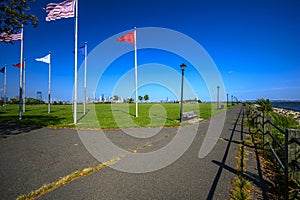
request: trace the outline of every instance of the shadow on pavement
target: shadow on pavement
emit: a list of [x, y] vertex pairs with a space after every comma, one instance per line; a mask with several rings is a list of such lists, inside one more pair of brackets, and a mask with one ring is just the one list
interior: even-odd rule
[[[241, 109], [238, 116], [231, 133], [230, 138], [229, 140], [228, 138], [228, 143], [222, 160], [221, 162], [215, 161], [211, 161], [214, 163], [220, 166], [219, 167], [219, 168], [216, 175], [210, 190], [207, 198], [208, 200], [213, 199], [215, 191], [221, 176], [223, 169], [228, 170], [228, 168], [225, 163], [226, 163], [227, 158], [229, 153], [230, 147], [232, 143], [236, 128], [242, 112], [243, 108], [241, 108]], [[229, 171], [235, 172], [235, 170], [231, 170]]]
[[[220, 167], [219, 168], [211, 188], [207, 199], [213, 199], [216, 188], [223, 170], [223, 169], [228, 171], [234, 174], [238, 174], [237, 170], [225, 164], [227, 159], [230, 147], [232, 143], [243, 145], [241, 146], [243, 152], [246, 147], [255, 153], [255, 160], [253, 164], [257, 171], [255, 172], [247, 170], [249, 169], [244, 169], [243, 162], [241, 168], [245, 170], [242, 171], [242, 177], [244, 178], [256, 186], [256, 187], [261, 189], [262, 193], [262, 199], [269, 199], [268, 194], [268, 188], [270, 187], [271, 183], [263, 179], [263, 171], [261, 167], [258, 150], [258, 146], [255, 141], [253, 137], [251, 137], [253, 145], [248, 145], [244, 139], [244, 135], [251, 135], [255, 134], [250, 131], [251, 130], [245, 131], [244, 128], [244, 108], [242, 107], [236, 120], [231, 131], [230, 139], [222, 138], [228, 142], [223, 158], [221, 162], [214, 160], [212, 162]], [[240, 134], [240, 140], [233, 140], [233, 136], [236, 134]], [[237, 126], [241, 126], [241, 130], [237, 130]], [[238, 122], [241, 121], [241, 123]]]
[[0, 125], [0, 139], [6, 138], [11, 136], [29, 132], [33, 130], [39, 129], [43, 127], [49, 126], [61, 123], [61, 121], [65, 119], [51, 116], [45, 116], [31, 115], [33, 116], [28, 116], [24, 117], [21, 121], [18, 118], [18, 116], [9, 116], [4, 118], [6, 119], [1, 120]]
[[0, 123], [0, 139], [4, 139], [14, 135], [17, 135], [29, 132], [33, 130], [41, 128], [42, 127], [36, 126], [20, 125], [14, 124]]

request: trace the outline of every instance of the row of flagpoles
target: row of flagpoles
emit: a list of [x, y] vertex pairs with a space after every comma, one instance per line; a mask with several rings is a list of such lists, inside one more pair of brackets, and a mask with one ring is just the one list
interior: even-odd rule
[[[77, 65], [78, 49], [84, 56], [84, 98], [83, 102], [84, 106], [84, 114], [86, 114], [86, 89], [87, 57], [87, 43], [82, 47], [78, 48], [78, 0], [67, 0], [60, 3], [49, 3], [45, 9], [47, 14], [46, 21], [50, 21], [65, 18], [75, 17], [75, 34], [74, 41], [75, 39], [74, 64], [74, 85], [73, 108], [73, 112], [74, 124], [78, 123], [77, 122]], [[23, 35], [23, 26], [20, 33], [15, 34], [1, 33], [1, 37], [0, 41], [9, 42], [19, 40], [21, 41], [20, 60], [20, 82], [19, 89], [20, 87], [19, 96], [19, 118], [21, 121], [22, 117], [23, 107], [25, 110], [25, 105], [22, 104], [26, 102], [22, 97], [25, 92], [25, 85], [23, 92], [22, 78], [23, 68], [25, 76], [25, 64], [23, 61], [23, 44], [24, 40]], [[126, 34], [118, 39], [119, 42], [126, 42], [134, 45], [134, 57], [135, 85], [136, 107], [136, 117], [138, 117], [138, 93], [137, 60], [136, 32], [136, 28], [134, 28], [134, 31]], [[48, 79], [48, 113], [50, 113], [50, 91], [51, 69], [51, 53], [50, 53], [44, 57], [35, 59], [38, 61], [47, 63], [49, 72]], [[4, 91], [5, 91], [4, 100], [6, 104], [6, 65], [4, 69], [5, 78]], [[84, 53], [81, 52], [84, 47]], [[24, 86], [25, 84], [25, 77], [24, 79]]]

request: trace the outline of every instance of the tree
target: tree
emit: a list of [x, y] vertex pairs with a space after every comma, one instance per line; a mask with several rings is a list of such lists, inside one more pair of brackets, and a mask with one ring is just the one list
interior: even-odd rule
[[144, 100], [147, 101], [149, 100], [149, 95], [147, 93], [144, 97]]
[[262, 113], [267, 114], [271, 112], [272, 110], [273, 112], [273, 108], [269, 99], [265, 99], [261, 98], [263, 99], [257, 99], [257, 102], [259, 106], [258, 105], [258, 110], [264, 112]]
[[114, 95], [113, 98], [114, 101], [118, 101], [119, 98], [118, 95]]
[[128, 103], [131, 103], [135, 100], [133, 98], [129, 98], [127, 99]]
[[31, 105], [40, 104], [44, 104], [45, 102], [44, 101], [33, 98], [26, 98], [26, 102], [25, 100], [26, 104]]
[[12, 104], [18, 104], [19, 103], [19, 99], [17, 98], [10, 98], [9, 103]]
[[33, 27], [37, 27], [38, 22], [38, 18], [34, 15], [30, 13], [30, 9], [29, 4], [34, 2], [36, 0], [2, 0], [0, 3], [0, 33], [7, 33], [8, 35], [16, 33], [22, 28], [22, 25], [27, 25], [29, 21], [33, 26]]
[[142, 103], [143, 97], [142, 96], [138, 96], [138, 98]]

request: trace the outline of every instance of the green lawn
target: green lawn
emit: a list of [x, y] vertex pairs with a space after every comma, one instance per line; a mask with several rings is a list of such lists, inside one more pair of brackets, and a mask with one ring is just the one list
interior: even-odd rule
[[[139, 117], [135, 118], [135, 104], [87, 104], [87, 115], [83, 116], [83, 105], [79, 104], [78, 107], [78, 128], [102, 128], [106, 129], [111, 128], [151, 127], [159, 127], [163, 126], [167, 127], [180, 126], [179, 120], [180, 104], [139, 104]], [[51, 105], [51, 113], [48, 114], [47, 109], [47, 105], [26, 105], [26, 111], [23, 115], [22, 120], [19, 120], [19, 111], [18, 105], [13, 105], [7, 104], [7, 112], [3, 112], [3, 108], [0, 108], [0, 122], [7, 123], [33, 125], [47, 127], [61, 128], [62, 127], [75, 128], [73, 121], [72, 105]], [[194, 111], [200, 118], [207, 119], [219, 112], [214, 108], [212, 114], [211, 106], [215, 107], [215, 104], [183, 104], [183, 112], [188, 111]]]

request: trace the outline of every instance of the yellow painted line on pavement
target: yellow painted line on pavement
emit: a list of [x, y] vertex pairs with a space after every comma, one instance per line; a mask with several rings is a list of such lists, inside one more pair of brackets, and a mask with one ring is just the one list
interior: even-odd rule
[[122, 155], [118, 157], [113, 159], [112, 159], [100, 164], [94, 168], [90, 167], [86, 168], [82, 170], [78, 170], [59, 179], [58, 181], [50, 183], [44, 185], [38, 189], [31, 192], [27, 194], [19, 196], [16, 200], [33, 200], [42, 196], [62, 186], [75, 180], [86, 176], [91, 174], [104, 168], [112, 165], [116, 163], [126, 156], [127, 155]]
[[[71, 182], [75, 180], [86, 176], [96, 172], [104, 168], [112, 165], [116, 163], [126, 156], [128, 156], [128, 153], [125, 153], [125, 154], [100, 164], [94, 168], [90, 167], [80, 170], [74, 171], [74, 172], [59, 179], [58, 181], [46, 184], [36, 190], [33, 191], [27, 194], [22, 195], [18, 197], [17, 196], [17, 200], [33, 200], [38, 198], [57, 189], [58, 188]], [[131, 153], [138, 153], [138, 151], [148, 147], [152, 147], [154, 143], [146, 143], [145, 145], [140, 148], [134, 149], [129, 149], [130, 154]], [[74, 144], [74, 146], [78, 146], [80, 144]], [[169, 137], [170, 136], [165, 136], [165, 138]]]

